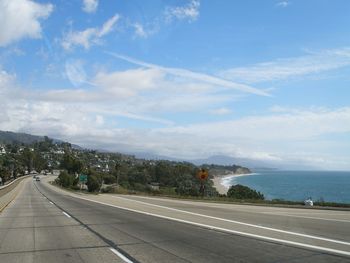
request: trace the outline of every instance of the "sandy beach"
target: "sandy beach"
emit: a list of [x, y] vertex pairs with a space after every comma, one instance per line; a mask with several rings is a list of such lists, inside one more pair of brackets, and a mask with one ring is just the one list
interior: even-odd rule
[[227, 192], [229, 188], [229, 186], [226, 186], [222, 181], [229, 180], [233, 177], [238, 177], [250, 175], [255, 174], [253, 173], [250, 174], [230, 174], [215, 176], [214, 177], [212, 180], [214, 184], [214, 186], [220, 194], [227, 194]]
[[215, 176], [212, 180], [214, 184], [214, 186], [219, 193], [220, 194], [226, 194], [228, 190], [228, 188], [224, 186], [221, 182], [223, 178], [222, 176]]

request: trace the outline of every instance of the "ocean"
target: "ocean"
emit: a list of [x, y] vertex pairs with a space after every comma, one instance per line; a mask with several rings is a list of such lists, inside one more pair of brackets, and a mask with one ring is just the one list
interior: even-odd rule
[[277, 199], [281, 199], [293, 201], [302, 201], [310, 197], [315, 201], [323, 199], [326, 202], [350, 203], [350, 172], [330, 171], [283, 171], [274, 170], [270, 171], [257, 171], [253, 174], [241, 176], [235, 176], [224, 178], [221, 182], [226, 186], [237, 184], [239, 184], [247, 186], [263, 193], [268, 200]]

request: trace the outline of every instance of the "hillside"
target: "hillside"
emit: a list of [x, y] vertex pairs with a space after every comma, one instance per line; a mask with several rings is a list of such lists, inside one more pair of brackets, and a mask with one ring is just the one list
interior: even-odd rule
[[40, 136], [32, 135], [24, 133], [18, 133], [7, 131], [0, 131], [0, 143], [5, 144], [19, 143], [19, 144], [23, 143], [24, 144], [31, 144], [38, 141], [44, 141], [44, 136]]
[[[6, 131], [0, 131], [0, 144], [23, 144], [28, 145], [32, 144], [36, 142], [40, 142], [44, 141], [46, 136], [43, 136], [33, 135], [25, 133], [21, 133]], [[72, 148], [80, 150], [84, 149], [78, 145], [72, 144], [71, 143]], [[57, 139], [53, 138], [49, 138], [51, 139], [56, 143], [63, 143], [64, 141]]]

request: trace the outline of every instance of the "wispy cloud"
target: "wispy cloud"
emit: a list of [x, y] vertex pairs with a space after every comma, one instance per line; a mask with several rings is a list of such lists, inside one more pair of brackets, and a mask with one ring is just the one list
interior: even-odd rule
[[135, 28], [135, 32], [136, 36], [143, 38], [149, 37], [147, 36], [149, 35], [148, 32], [146, 32], [142, 24], [138, 23], [134, 23], [133, 26]]
[[179, 20], [186, 20], [190, 22], [197, 20], [200, 14], [199, 10], [200, 6], [200, 1], [198, 0], [190, 0], [187, 4], [183, 6], [171, 7], [167, 7], [164, 13], [166, 21], [170, 22], [174, 20], [174, 19]]
[[284, 8], [290, 5], [290, 2], [288, 1], [281, 1], [275, 4], [277, 5], [275, 6]]
[[186, 69], [165, 67], [145, 62], [126, 56], [109, 52], [109, 54], [116, 58], [124, 60], [136, 65], [148, 68], [158, 69], [168, 74], [192, 79], [197, 81], [219, 86], [231, 89], [235, 89], [244, 92], [259, 95], [266, 96], [270, 96], [267, 92], [257, 89], [247, 85], [237, 83], [220, 78], [213, 76], [207, 74], [194, 72]]
[[[3, 108], [0, 114], [0, 129], [29, 132], [61, 138], [88, 147], [106, 148], [110, 150], [152, 152], [163, 155], [187, 158], [206, 157], [215, 154], [224, 154], [244, 158], [273, 161], [281, 163], [292, 162], [296, 164], [303, 161], [321, 168], [336, 169], [349, 169], [349, 157], [334, 154], [342, 147], [350, 147], [349, 140], [336, 140], [335, 134], [350, 134], [350, 107], [330, 108], [299, 108], [273, 107], [270, 112], [263, 115], [253, 115], [226, 120], [183, 125], [171, 120], [164, 119], [158, 115], [152, 116], [150, 109], [161, 113], [167, 106], [177, 112], [192, 105], [193, 109], [207, 114], [208, 110], [201, 107], [204, 105], [225, 113], [225, 108], [216, 107], [212, 100], [219, 99], [219, 105], [224, 103], [214, 94], [188, 93], [188, 87], [175, 84], [174, 90], [160, 70], [150, 68], [132, 70], [124, 72], [98, 73], [93, 79], [97, 86], [94, 90], [69, 90], [38, 92], [17, 87], [15, 75], [0, 70], [0, 102]], [[124, 118], [155, 124], [156, 126], [131, 127], [118, 124]], [[124, 89], [135, 88], [134, 96], [118, 99], [113, 90], [124, 85]], [[330, 155], [322, 154], [328, 150], [333, 150]], [[155, 97], [160, 91], [165, 97]], [[159, 81], [164, 84], [157, 87]], [[147, 93], [155, 89], [156, 93]], [[143, 78], [149, 73], [148, 79]]]
[[71, 31], [66, 34], [63, 38], [61, 42], [62, 47], [66, 50], [71, 50], [77, 46], [81, 46], [85, 48], [85, 49], [89, 49], [92, 45], [100, 44], [103, 37], [111, 32], [114, 28], [120, 18], [121, 17], [117, 14], [107, 20], [99, 29], [98, 27], [88, 28], [82, 31]]
[[68, 60], [65, 64], [65, 72], [66, 76], [69, 80], [74, 86], [78, 86], [82, 84], [86, 84], [87, 82], [87, 76], [85, 71], [83, 67], [83, 62], [79, 60]]
[[320, 73], [348, 66], [350, 65], [350, 48], [340, 48], [342, 49], [324, 50], [319, 52], [315, 52], [303, 56], [291, 58], [280, 59], [273, 61], [261, 63], [246, 67], [239, 67], [226, 70], [221, 72], [219, 76], [235, 81], [240, 81], [246, 83], [254, 83], [279, 80], [288, 79], [288, 78]]
[[131, 28], [132, 26], [134, 29], [135, 37], [143, 38], [147, 38], [155, 34], [159, 31], [160, 27], [160, 26], [158, 22], [156, 19], [157, 22], [154, 22], [148, 25], [144, 25], [138, 22], [131, 24]]
[[225, 107], [220, 107], [222, 108], [217, 108], [210, 111], [211, 114], [218, 115], [226, 115], [232, 113], [232, 109], [231, 111], [230, 109]]
[[83, 0], [83, 8], [82, 8], [84, 12], [91, 13], [92, 13], [96, 12], [98, 5], [99, 1], [97, 0]]
[[200, 15], [200, 0], [189, 0], [185, 5], [173, 6], [166, 6], [162, 13], [154, 19], [150, 21], [143, 22], [137, 21], [139, 22], [130, 23], [130, 25], [134, 30], [135, 36], [141, 38], [147, 38], [158, 33], [161, 29], [165, 27], [169, 27], [172, 23], [177, 21], [192, 22], [196, 21]]
[[53, 4], [43, 4], [37, 3], [33, 1], [27, 0], [0, 0], [0, 47], [4, 47], [23, 38], [35, 38], [33, 39], [41, 38], [42, 32], [40, 21], [47, 18], [51, 14], [53, 10]]

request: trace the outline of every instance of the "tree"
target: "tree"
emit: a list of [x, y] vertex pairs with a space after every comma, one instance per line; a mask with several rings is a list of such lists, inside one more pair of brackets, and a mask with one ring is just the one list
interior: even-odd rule
[[83, 170], [83, 166], [82, 162], [67, 152], [66, 151], [61, 162], [61, 168], [65, 169], [71, 174], [79, 173]]
[[95, 192], [99, 190], [100, 188], [100, 183], [98, 179], [95, 175], [90, 175], [89, 174], [87, 183], [88, 189], [88, 191], [91, 192]]
[[64, 187], [68, 188], [74, 185], [73, 184], [75, 178], [74, 176], [69, 174], [66, 171], [62, 171], [59, 176], [58, 179], [60, 185]]
[[241, 185], [237, 184], [238, 185], [232, 185], [229, 189], [227, 193], [227, 197], [233, 198], [236, 199], [246, 199], [263, 200], [265, 199], [263, 194], [257, 191], [246, 186]]
[[33, 166], [36, 171], [40, 173], [40, 172], [46, 168], [47, 168], [47, 162], [46, 160], [42, 158], [41, 154], [39, 152], [35, 151], [33, 155]]
[[21, 160], [24, 166], [25, 166], [29, 173], [32, 171], [33, 167], [33, 161], [34, 155], [32, 151], [27, 147], [25, 147], [20, 157]]

